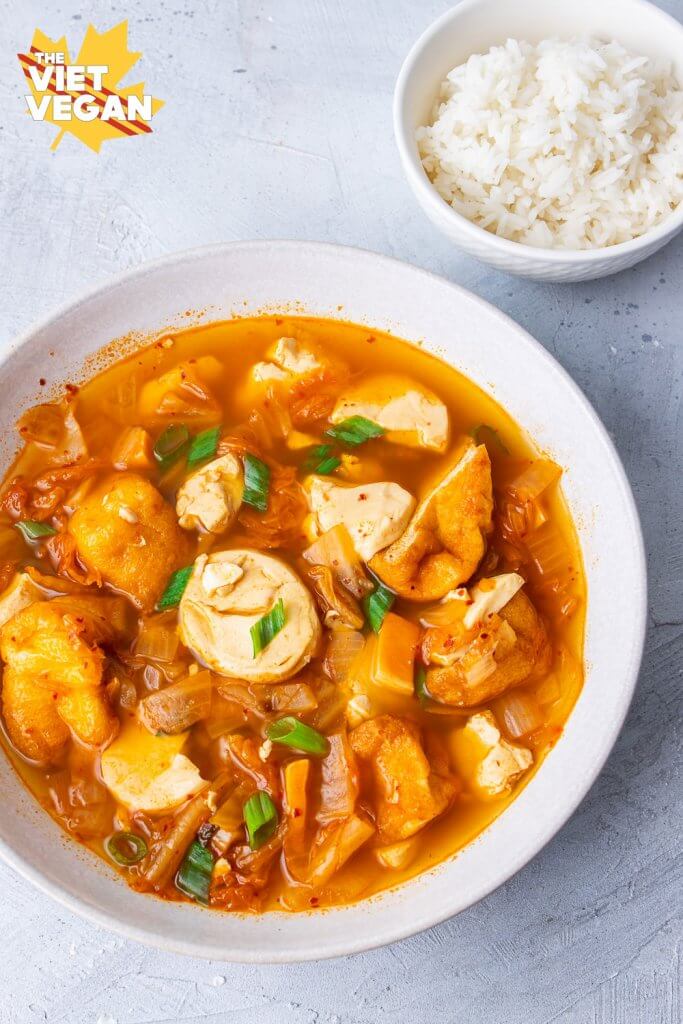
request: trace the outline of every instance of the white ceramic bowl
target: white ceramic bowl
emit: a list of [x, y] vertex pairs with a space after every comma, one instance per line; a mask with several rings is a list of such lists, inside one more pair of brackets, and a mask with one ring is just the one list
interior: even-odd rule
[[591, 280], [621, 271], [639, 262], [669, 242], [683, 228], [683, 204], [658, 226], [634, 240], [595, 250], [552, 250], [535, 248], [495, 236], [461, 216], [439, 195], [422, 167], [415, 139], [416, 128], [429, 122], [439, 88], [447, 73], [474, 53], [482, 53], [512, 37], [535, 43], [552, 36], [567, 37], [585, 34], [616, 40], [635, 53], [671, 60], [679, 79], [683, 84], [683, 25], [645, 0], [541, 0], [464, 0], [433, 23], [415, 43], [401, 69], [394, 92], [394, 131], [403, 168], [409, 184], [425, 213], [439, 230], [470, 255], [497, 268], [521, 276], [555, 282]]
[[[588, 583], [585, 687], [562, 736], [540, 770], [507, 811], [462, 853], [396, 890], [349, 907], [311, 914], [241, 917], [163, 901], [132, 892], [100, 859], [72, 843], [34, 800], [0, 754], [0, 853], [19, 873], [70, 908], [129, 937], [187, 954], [230, 960], [272, 962], [314, 959], [355, 952], [403, 938], [457, 913], [492, 891], [533, 857], [564, 823], [595, 780], [614, 742], [630, 702], [640, 662], [645, 620], [645, 572], [642, 540], [632, 496], [619, 459], [602, 425], [576, 385], [538, 343], [499, 311], [463, 289], [413, 267], [363, 251], [312, 243], [254, 242], [212, 247], [173, 256], [116, 278], [63, 309], [4, 349], [0, 366], [0, 438], [10, 435], [18, 413], [39, 397], [38, 377], [45, 377], [49, 384], [84, 378], [84, 361], [110, 340], [131, 331], [154, 332], [173, 323], [187, 326], [186, 309], [202, 310], [204, 320], [266, 310], [344, 318], [411, 339], [450, 362], [493, 395], [565, 470], [564, 489], [579, 530]], [[6, 449], [0, 460], [4, 468], [10, 453]]]

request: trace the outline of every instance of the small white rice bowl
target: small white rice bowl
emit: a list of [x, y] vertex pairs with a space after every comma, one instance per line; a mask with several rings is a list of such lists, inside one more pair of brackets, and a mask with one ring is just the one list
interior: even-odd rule
[[535, 247], [576, 250], [606, 247], [638, 237], [666, 219], [683, 199], [683, 93], [668, 64], [630, 53], [618, 43], [578, 37], [567, 41], [548, 39], [535, 46], [512, 39], [482, 55], [476, 54], [446, 75], [429, 125], [417, 128], [417, 142], [424, 169], [440, 195], [459, 213], [481, 227], [504, 238]]

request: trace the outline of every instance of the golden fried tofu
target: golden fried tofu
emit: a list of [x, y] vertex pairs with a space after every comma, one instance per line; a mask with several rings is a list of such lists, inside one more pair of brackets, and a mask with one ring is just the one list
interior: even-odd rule
[[39, 601], [21, 610], [0, 629], [0, 655], [5, 663], [2, 692], [3, 713], [10, 738], [17, 749], [27, 757], [40, 761], [54, 761], [70, 734], [69, 727], [85, 743], [98, 746], [107, 742], [116, 732], [118, 722], [108, 703], [102, 683], [104, 654], [97, 643], [111, 638], [112, 632], [103, 616], [86, 614], [79, 607], [69, 608], [68, 601]]
[[450, 628], [439, 627], [427, 629], [422, 646], [423, 657], [428, 666], [426, 684], [429, 694], [437, 700], [458, 707], [473, 707], [496, 697], [506, 690], [523, 682], [534, 674], [539, 676], [548, 670], [551, 650], [545, 627], [533, 604], [523, 591], [518, 591], [498, 613], [489, 616], [471, 632], [463, 625]]
[[189, 560], [190, 542], [178, 525], [174, 511], [149, 481], [135, 473], [119, 473], [110, 475], [76, 510], [69, 523], [69, 531], [75, 540], [79, 557], [92, 574], [129, 596], [135, 605], [142, 610], [151, 610], [160, 596], [171, 573]]
[[408, 838], [446, 810], [458, 792], [458, 780], [447, 772], [436, 774], [424, 751], [418, 726], [414, 722], [389, 715], [382, 715], [358, 725], [350, 734], [351, 747], [358, 758], [367, 762], [373, 773], [376, 818], [380, 837], [383, 843], [392, 843]]
[[404, 598], [417, 601], [438, 600], [470, 578], [484, 555], [486, 547], [486, 535], [491, 531], [493, 504], [490, 460], [485, 446], [469, 444], [464, 449], [454, 466], [420, 503], [401, 537], [370, 560], [370, 568], [390, 588]]
[[42, 763], [51, 763], [57, 760], [70, 735], [69, 728], [57, 711], [56, 703], [50, 690], [35, 685], [30, 677], [7, 666], [3, 674], [2, 691], [2, 710], [7, 732], [12, 743], [19, 752], [31, 760]]

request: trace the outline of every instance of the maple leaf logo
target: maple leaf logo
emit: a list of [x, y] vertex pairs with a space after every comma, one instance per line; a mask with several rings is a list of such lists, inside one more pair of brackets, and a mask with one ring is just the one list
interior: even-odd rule
[[[102, 143], [109, 140], [152, 133], [148, 119], [130, 113], [130, 97], [144, 100], [144, 82], [125, 88], [117, 88], [119, 82], [137, 62], [142, 54], [128, 50], [128, 21], [123, 21], [106, 32], [100, 33], [92, 25], [88, 25], [82, 45], [75, 60], [71, 61], [65, 36], [58, 40], [52, 40], [38, 28], [34, 33], [29, 52], [17, 55], [27, 80], [36, 108], [42, 103], [46, 109], [38, 119], [31, 109], [34, 119], [47, 121], [59, 129], [50, 149], [55, 150], [66, 133], [72, 134], [91, 149], [99, 153]], [[63, 61], [59, 59], [59, 66], [85, 67], [98, 66], [106, 69], [102, 75], [84, 74], [85, 86], [77, 90], [61, 86], [46, 75], [44, 88], [36, 85], [37, 71], [42, 75], [48, 68], [47, 55], [63, 54]], [[75, 101], [82, 95], [98, 114], [86, 119], [73, 116], [68, 120], [58, 116], [55, 107], [45, 100], [46, 94], [52, 99], [60, 97]], [[164, 105], [162, 100], [149, 96], [150, 117]], [[125, 111], [122, 117], [110, 115], [112, 107]]]

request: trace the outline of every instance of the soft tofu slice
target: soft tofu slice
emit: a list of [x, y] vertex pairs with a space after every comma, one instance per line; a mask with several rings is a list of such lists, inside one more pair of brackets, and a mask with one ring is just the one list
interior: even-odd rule
[[[270, 555], [247, 549], [237, 549], [198, 556], [194, 564], [194, 570], [179, 606], [179, 626], [182, 641], [201, 662], [221, 675], [258, 683], [281, 681], [294, 675], [309, 662], [320, 640], [321, 629], [312, 595], [289, 566]], [[285, 625], [258, 655], [254, 656], [251, 629], [281, 598], [284, 604]]]
[[451, 750], [456, 768], [475, 793], [486, 798], [492, 798], [509, 793], [514, 783], [532, 766], [533, 758], [531, 750], [511, 743], [502, 737], [494, 716], [489, 710], [474, 714], [469, 718], [464, 728], [456, 731], [451, 738]]
[[15, 575], [6, 589], [0, 595], [0, 627], [10, 620], [19, 612], [33, 603], [44, 599], [45, 594], [33, 581], [28, 573], [20, 572]]
[[466, 629], [472, 629], [491, 615], [497, 613], [507, 605], [524, 584], [524, 579], [519, 574], [512, 572], [481, 580], [470, 589], [469, 596], [471, 601], [463, 618], [463, 623]]
[[234, 520], [241, 505], [244, 486], [242, 464], [233, 454], [227, 454], [206, 464], [190, 476], [179, 488], [176, 499], [176, 511], [180, 526], [186, 529], [201, 529], [209, 533], [219, 534], [227, 530]]
[[319, 369], [322, 365], [313, 351], [300, 344], [296, 339], [289, 337], [284, 337], [279, 339], [275, 345], [271, 355], [272, 360], [282, 369], [292, 375], [302, 375]]
[[313, 351], [300, 344], [296, 339], [289, 337], [281, 337], [267, 353], [268, 361], [258, 362], [251, 370], [252, 381], [258, 384], [279, 383], [294, 379], [321, 368], [322, 364]]
[[101, 772], [103, 781], [114, 797], [131, 811], [142, 811], [153, 814], [170, 811], [198, 793], [206, 784], [196, 766], [182, 751], [188, 734], [153, 736], [138, 720], [130, 719], [124, 726], [120, 734], [101, 755]]
[[387, 441], [410, 447], [422, 448], [443, 453], [448, 445], [449, 429], [449, 418], [446, 406], [437, 396], [407, 376], [382, 374], [366, 377], [358, 383], [347, 388], [338, 401], [329, 419], [336, 424], [352, 416], [362, 416], [385, 428]]
[[288, 379], [289, 374], [274, 363], [266, 362], [259, 362], [253, 366], [251, 373], [254, 382], [259, 383], [281, 382]]
[[318, 533], [323, 533], [340, 524], [345, 526], [351, 536], [354, 547], [360, 558], [367, 562], [378, 552], [389, 546], [402, 535], [409, 521], [416, 504], [415, 498], [398, 484], [386, 481], [355, 486], [336, 484], [324, 477], [310, 476], [303, 484]]

